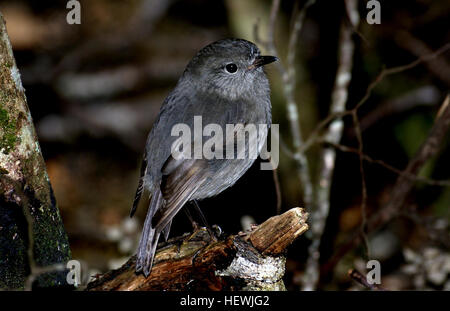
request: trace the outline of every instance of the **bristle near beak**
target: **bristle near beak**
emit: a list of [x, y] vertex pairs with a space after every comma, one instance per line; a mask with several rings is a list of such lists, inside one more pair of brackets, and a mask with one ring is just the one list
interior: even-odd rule
[[278, 58], [274, 56], [258, 56], [254, 59], [256, 60], [248, 67], [248, 70], [250, 70], [266, 65], [279, 60], [278, 59]]

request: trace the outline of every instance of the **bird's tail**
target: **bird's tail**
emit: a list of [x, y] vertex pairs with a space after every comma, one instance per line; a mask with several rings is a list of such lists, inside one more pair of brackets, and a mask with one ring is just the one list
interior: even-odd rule
[[159, 189], [154, 194], [151, 200], [150, 205], [148, 209], [142, 232], [140, 241], [137, 253], [136, 268], [136, 272], [143, 272], [146, 277], [150, 274], [156, 249], [161, 232], [157, 232], [152, 223], [152, 219], [156, 211], [160, 209], [163, 203], [162, 193]]

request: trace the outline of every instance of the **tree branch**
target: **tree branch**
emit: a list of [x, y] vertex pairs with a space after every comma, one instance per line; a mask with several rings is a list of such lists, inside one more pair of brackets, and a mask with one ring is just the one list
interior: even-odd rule
[[[319, 157], [320, 164], [316, 189], [315, 205], [312, 211], [311, 231], [312, 235], [311, 244], [308, 249], [308, 258], [304, 277], [302, 281], [302, 286], [304, 290], [313, 290], [316, 288], [319, 278], [320, 241], [324, 230], [330, 207], [330, 191], [331, 187], [336, 155], [335, 149], [325, 145]], [[352, 39], [353, 29], [343, 22], [341, 27], [339, 44], [338, 67], [334, 86], [332, 94], [332, 99], [330, 107], [330, 114], [344, 112], [348, 96], [348, 88], [352, 75], [352, 71], [354, 44]], [[339, 143], [343, 132], [344, 124], [342, 119], [335, 119], [330, 124], [325, 134], [326, 139], [334, 143]], [[357, 4], [356, 0], [347, 0], [345, 5], [349, 11], [349, 16], [353, 19], [352, 24], [356, 29], [359, 22], [359, 16], [357, 10]]]
[[[307, 8], [314, 4], [316, 0], [309, 0], [301, 10], [296, 10], [293, 14], [293, 27], [290, 33], [288, 47], [287, 63], [285, 67], [281, 61], [275, 63], [283, 82], [283, 91], [286, 101], [288, 114], [287, 117], [289, 121], [292, 138], [295, 151], [294, 158], [297, 163], [297, 169], [303, 192], [303, 200], [306, 208], [310, 210], [313, 200], [313, 188], [309, 168], [309, 162], [305, 154], [300, 150], [303, 143], [303, 137], [299, 121], [299, 115], [297, 106], [294, 95], [296, 81], [295, 76], [295, 58], [297, 42], [300, 31], [301, 31]], [[279, 55], [275, 45], [274, 36], [277, 14], [279, 10], [280, 0], [273, 0], [270, 13], [268, 35], [267, 42], [262, 43], [272, 55]], [[257, 28], [255, 32], [257, 35]]]
[[[372, 216], [368, 221], [367, 228], [368, 233], [376, 231], [382, 226], [390, 221], [402, 212], [405, 200], [412, 190], [416, 180], [410, 176], [417, 176], [424, 164], [432, 157], [438, 153], [450, 128], [450, 95], [447, 95], [443, 105], [438, 113], [434, 124], [427, 138], [423, 143], [415, 155], [410, 161], [403, 174], [398, 177], [392, 189], [389, 201], [381, 208], [379, 212]], [[351, 234], [349, 239], [338, 248], [338, 250], [323, 268], [323, 274], [328, 273], [347, 252], [351, 250], [361, 242], [361, 232], [359, 231]]]

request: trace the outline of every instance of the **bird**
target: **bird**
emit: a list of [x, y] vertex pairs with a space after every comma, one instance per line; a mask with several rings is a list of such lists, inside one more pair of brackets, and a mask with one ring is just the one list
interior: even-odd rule
[[[176, 124], [185, 124], [193, 129], [195, 117], [201, 117], [202, 124], [215, 124], [225, 130], [227, 124], [261, 124], [266, 125], [256, 137], [252, 136], [245, 143], [245, 150], [249, 150], [250, 146], [255, 146], [258, 156], [267, 137], [271, 122], [271, 106], [269, 82], [263, 66], [278, 60], [276, 56], [263, 56], [255, 44], [244, 39], [226, 38], [209, 44], [197, 52], [187, 65], [176, 85], [164, 101], [147, 139], [142, 162], [139, 181], [130, 215], [132, 217], [136, 210], [143, 193], [148, 192], [149, 204], [136, 255], [136, 273], [142, 273], [146, 276], [150, 275], [158, 242], [161, 236], [167, 241], [173, 218], [187, 202], [195, 202], [215, 196], [231, 186], [248, 170], [255, 160], [253, 157], [234, 158], [222, 157], [211, 158], [190, 156], [173, 157], [173, 145], [178, 137], [172, 135], [172, 130]], [[223, 143], [213, 148], [215, 152], [223, 152], [228, 145], [236, 146], [234, 139], [227, 137]], [[193, 146], [199, 138], [193, 137]]]

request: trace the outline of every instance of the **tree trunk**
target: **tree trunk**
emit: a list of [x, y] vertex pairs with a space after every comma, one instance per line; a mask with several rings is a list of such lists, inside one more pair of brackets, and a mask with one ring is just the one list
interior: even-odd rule
[[[3, 17], [0, 12], [0, 290], [9, 289], [22, 289], [27, 288], [26, 284], [35, 287], [53, 287], [66, 285], [66, 274], [63, 270], [66, 263], [71, 257], [68, 241], [52, 190], [33, 124], [18, 70], [15, 61]], [[56, 264], [60, 264], [53, 269], [48, 267]]]

